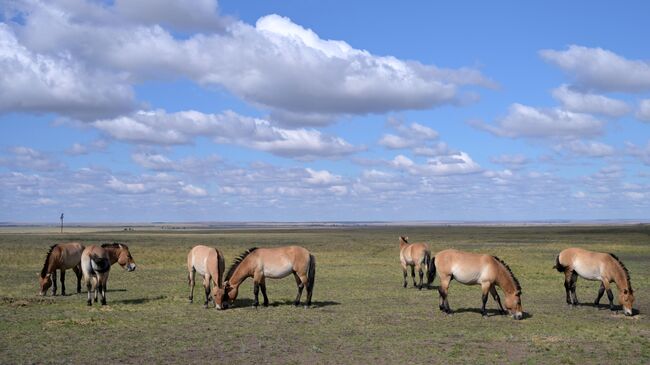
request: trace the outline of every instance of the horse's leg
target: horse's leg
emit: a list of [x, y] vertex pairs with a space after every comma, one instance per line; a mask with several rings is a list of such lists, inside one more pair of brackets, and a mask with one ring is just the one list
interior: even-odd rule
[[580, 303], [579, 302], [577, 298], [576, 289], [576, 284], [578, 276], [578, 275], [574, 270], [572, 273], [570, 287], [571, 285], [572, 303], [575, 307], [576, 306]]
[[52, 295], [55, 296], [57, 295], [57, 281], [56, 268], [52, 273], [51, 277], [52, 283]]
[[485, 282], [481, 284], [482, 296], [482, 302], [481, 313], [483, 317], [487, 317], [488, 314], [486, 308], [486, 304], [488, 299], [488, 295], [491, 287], [493, 285], [489, 282]]
[[[298, 291], [296, 298], [294, 302], [295, 307], [300, 305], [301, 296], [304, 288], [304, 286], [303, 282], [299, 276], [295, 271], [294, 273], [294, 277], [297, 285]], [[406, 280], [405, 282], [405, 287], [406, 285]]]
[[604, 280], [603, 282], [605, 290], [607, 294], [609, 302], [609, 306], [610, 310], [614, 311], [616, 310], [614, 304], [614, 296], [613, 294], [610, 286], [608, 280]]
[[87, 305], [90, 306], [92, 305], [92, 289], [93, 285], [92, 284], [93, 280], [92, 277], [87, 277], [86, 281], [87, 293]]
[[407, 276], [408, 276], [407, 272], [407, 268], [406, 264], [402, 263], [403, 277], [403, 287], [406, 288], [407, 286]]
[[208, 308], [208, 306], [210, 295], [211, 290], [210, 289], [210, 278], [209, 274], [206, 273], [206, 274], [203, 279], [203, 284], [205, 292], [205, 297], [204, 308]]
[[417, 287], [415, 276], [415, 265], [410, 265], [411, 269], [411, 275], [413, 282], [413, 286], [416, 287]]
[[190, 291], [189, 300], [190, 303], [193, 303], [193, 298], [195, 283], [195, 276], [196, 270], [193, 268], [189, 271], [188, 276], [188, 283], [190, 287]]
[[60, 272], [61, 291], [61, 295], [64, 296], [65, 296], [65, 269], [61, 269]]
[[440, 303], [439, 307], [441, 311], [449, 314], [451, 311], [447, 298], [448, 294], [448, 290], [451, 278], [448, 276], [444, 276], [440, 275], [440, 285], [438, 289], [440, 297]]
[[572, 270], [566, 269], [564, 273], [565, 273], [565, 279], [564, 284], [566, 295], [566, 303], [568, 304], [572, 304], [571, 293], [571, 282]]
[[100, 288], [102, 300], [101, 298], [101, 305], [105, 305], [107, 304], [106, 297], [106, 293], [108, 276], [108, 272], [101, 274], [101, 278], [100, 280], [101, 284]]
[[80, 264], [73, 267], [74, 274], [75, 272], [77, 279], [77, 292], [78, 294], [81, 293], [81, 282], [82, 274], [80, 266]]
[[422, 264], [418, 264], [417, 267], [418, 272], [419, 276], [419, 282], [418, 289], [421, 290], [423, 285], [423, 275]]
[[490, 292], [493, 298], [497, 303], [501, 314], [505, 316], [506, 312], [503, 307], [500, 300], [500, 297], [496, 289], [495, 285], [492, 285], [490, 288]]
[[263, 275], [258, 269], [253, 276], [253, 280], [254, 298], [253, 307], [258, 307], [259, 305], [259, 287], [260, 283], [263, 278]]
[[605, 292], [605, 287], [603, 283], [602, 281], [599, 290], [597, 296], [594, 302], [595, 307], [599, 307], [599, 304], [601, 299]]
[[260, 288], [264, 299], [263, 304], [264, 307], [268, 307], [269, 303], [269, 302], [266, 291], [265, 278], [262, 278], [260, 282]]

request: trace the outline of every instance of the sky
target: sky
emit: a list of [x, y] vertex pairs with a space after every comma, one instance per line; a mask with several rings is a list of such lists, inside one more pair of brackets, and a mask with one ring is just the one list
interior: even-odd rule
[[509, 221], [626, 219], [650, 221], [650, 49], [648, 45], [650, 4], [644, 1], [608, 2], [603, 1], [487, 2], [290, 1], [142, 0], [86, 1], [78, 0], [24, 1], [4, 0], [0, 5], [0, 222], [57, 222], [63, 211], [68, 222], [309, 221]]

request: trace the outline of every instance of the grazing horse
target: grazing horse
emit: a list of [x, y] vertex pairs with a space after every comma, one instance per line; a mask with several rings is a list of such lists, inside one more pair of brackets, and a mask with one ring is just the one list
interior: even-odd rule
[[[429, 270], [428, 270], [431, 264], [431, 254], [428, 245], [425, 243], [418, 243], [408, 244], [408, 237], [401, 236], [399, 237], [400, 251], [400, 260], [403, 272], [403, 287], [407, 288], [407, 269], [410, 265], [411, 270], [411, 274], [413, 282], [413, 286], [421, 290], [423, 285], [423, 268], [426, 267], [429, 274]], [[434, 278], [428, 274], [427, 275], [427, 285], [430, 285]], [[415, 270], [417, 270], [419, 274], [419, 284], [416, 284], [415, 275]]]
[[521, 287], [508, 265], [502, 260], [495, 256], [465, 252], [452, 249], [447, 249], [436, 254], [433, 260], [432, 270], [434, 275], [436, 270], [440, 278], [439, 294], [440, 298], [440, 310], [447, 313], [452, 313], [447, 299], [449, 283], [453, 279], [467, 285], [481, 285], [482, 293], [482, 301], [481, 314], [487, 317], [486, 305], [489, 292], [497, 303], [502, 314], [507, 314], [504, 310], [495, 286], [499, 286], [505, 292], [505, 308], [512, 314], [514, 319], [519, 320], [523, 318], [523, 312], [521, 302]]
[[576, 293], [576, 282], [578, 276], [590, 281], [601, 281], [600, 287], [594, 303], [597, 307], [605, 291], [607, 293], [610, 309], [615, 310], [613, 302], [613, 295], [610, 286], [610, 282], [615, 282], [618, 288], [619, 294], [619, 302], [622, 306], [626, 317], [633, 314], [632, 307], [635, 299], [628, 270], [616, 255], [609, 253], [594, 252], [578, 248], [569, 248], [562, 251], [556, 258], [556, 262], [554, 268], [565, 274], [565, 280], [564, 284], [566, 293], [566, 304], [579, 305]]
[[225, 286], [227, 298], [232, 305], [238, 294], [238, 288], [246, 278], [253, 277], [254, 283], [254, 301], [253, 306], [259, 306], [258, 294], [260, 288], [264, 298], [263, 306], [268, 306], [269, 302], [266, 292], [265, 278], [280, 279], [293, 273], [298, 289], [298, 293], [293, 305], [299, 306], [303, 288], [307, 287], [307, 300], [304, 308], [310, 307], [315, 278], [315, 258], [307, 249], [297, 246], [286, 246], [275, 248], [250, 248], [235, 259], [226, 276]]
[[43, 267], [39, 275], [40, 295], [44, 296], [51, 285], [52, 287], [52, 295], [56, 295], [57, 290], [56, 279], [56, 270], [60, 270], [61, 295], [65, 296], [65, 270], [72, 268], [77, 277], [77, 293], [81, 293], [81, 271], [80, 267], [81, 255], [84, 248], [80, 243], [72, 242], [73, 243], [58, 244], [52, 245], [47, 253]]
[[106, 305], [106, 286], [111, 265], [109, 254], [105, 248], [93, 245], [92, 245], [85, 248], [81, 257], [81, 265], [84, 281], [86, 284], [88, 292], [87, 305], [92, 306], [92, 293], [94, 292], [95, 303], [97, 300], [97, 295], [99, 291], [102, 297], [101, 304]]
[[225, 291], [223, 283], [223, 276], [225, 268], [225, 262], [223, 254], [217, 249], [201, 245], [197, 245], [190, 250], [187, 257], [188, 281], [190, 288], [189, 300], [191, 304], [193, 300], [195, 281], [195, 273], [198, 272], [203, 278], [203, 284], [205, 291], [205, 298], [204, 307], [208, 309], [208, 303], [210, 298], [211, 286], [210, 281], [214, 282], [214, 290], [213, 295], [216, 309], [221, 309], [226, 307], [223, 301]]

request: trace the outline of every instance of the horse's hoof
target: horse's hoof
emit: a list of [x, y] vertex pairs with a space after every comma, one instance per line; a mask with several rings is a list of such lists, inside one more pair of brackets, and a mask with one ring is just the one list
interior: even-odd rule
[[92, 306], [92, 301], [88, 300], [90, 301], [87, 301], [87, 306]]
[[407, 288], [407, 284], [405, 282], [403, 285], [404, 288]]
[[488, 314], [486, 313], [482, 313], [481, 316], [482, 314], [482, 318], [488, 318]]
[[204, 309], [207, 309], [208, 307], [207, 303], [206, 305], [205, 303], [203, 306]]

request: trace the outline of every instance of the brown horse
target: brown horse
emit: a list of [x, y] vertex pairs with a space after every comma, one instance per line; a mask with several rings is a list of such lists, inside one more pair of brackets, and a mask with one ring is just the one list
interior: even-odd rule
[[466, 285], [481, 285], [482, 293], [482, 301], [481, 314], [487, 317], [486, 305], [489, 292], [497, 303], [502, 314], [505, 313], [495, 286], [499, 286], [505, 292], [505, 308], [512, 314], [514, 319], [519, 320], [523, 318], [523, 312], [521, 302], [521, 288], [518, 281], [506, 263], [495, 256], [465, 252], [452, 249], [448, 249], [437, 253], [433, 260], [432, 270], [434, 274], [437, 270], [441, 283], [439, 287], [440, 303], [439, 307], [443, 312], [452, 313], [447, 298], [450, 281], [454, 279]]
[[[407, 270], [409, 266], [411, 269], [411, 274], [413, 282], [413, 286], [421, 290], [423, 285], [423, 277], [424, 273], [423, 269], [426, 267], [428, 272], [430, 272], [429, 268], [431, 264], [431, 254], [428, 245], [425, 243], [418, 243], [408, 244], [408, 237], [401, 236], [399, 237], [400, 251], [400, 260], [403, 272], [403, 287], [407, 288]], [[430, 285], [434, 278], [428, 274], [427, 277], [427, 285]], [[416, 284], [415, 274], [415, 270], [417, 270], [419, 274], [419, 284]]]
[[594, 252], [578, 248], [569, 248], [562, 251], [556, 258], [556, 263], [554, 267], [560, 272], [565, 273], [565, 280], [564, 284], [566, 293], [566, 303], [574, 305], [579, 305], [576, 293], [576, 283], [578, 275], [586, 280], [601, 281], [600, 287], [594, 303], [597, 307], [605, 291], [609, 300], [609, 306], [611, 310], [615, 310], [613, 302], [613, 296], [610, 286], [610, 282], [615, 282], [619, 291], [619, 303], [622, 305], [625, 315], [629, 316], [633, 314], [634, 293], [631, 285], [629, 273], [627, 269], [617, 256], [611, 253], [606, 253]]
[[84, 246], [76, 242], [71, 243], [57, 244], [51, 246], [46, 256], [44, 265], [39, 275], [40, 296], [44, 296], [51, 285], [52, 287], [52, 295], [56, 295], [57, 290], [56, 277], [56, 270], [60, 270], [61, 294], [65, 297], [65, 270], [72, 268], [77, 277], [77, 293], [81, 293], [81, 277], [82, 275], [80, 266], [81, 256]]
[[111, 265], [115, 264], [116, 262], [126, 270], [129, 272], [136, 270], [136, 265], [133, 258], [127, 245], [123, 243], [113, 242], [115, 243], [106, 243], [101, 245], [108, 253]]
[[193, 303], [193, 298], [195, 282], [195, 273], [198, 272], [203, 278], [203, 284], [205, 291], [205, 298], [204, 307], [208, 309], [208, 303], [210, 299], [211, 286], [210, 282], [214, 282], [214, 290], [213, 295], [216, 309], [221, 309], [226, 307], [223, 301], [225, 291], [223, 283], [223, 276], [225, 267], [225, 263], [224, 257], [218, 249], [201, 245], [197, 245], [190, 250], [187, 257], [188, 281], [190, 288], [189, 302]]
[[254, 291], [255, 300], [252, 306], [259, 306], [258, 294], [260, 288], [264, 298], [263, 305], [268, 307], [269, 301], [266, 293], [265, 278], [280, 279], [293, 273], [298, 289], [298, 293], [293, 305], [299, 306], [303, 288], [307, 287], [307, 300], [304, 308], [310, 307], [315, 278], [315, 257], [305, 248], [297, 246], [287, 246], [275, 248], [250, 248], [235, 259], [226, 276], [225, 286], [227, 298], [232, 305], [238, 294], [238, 288], [246, 278], [253, 277]]

